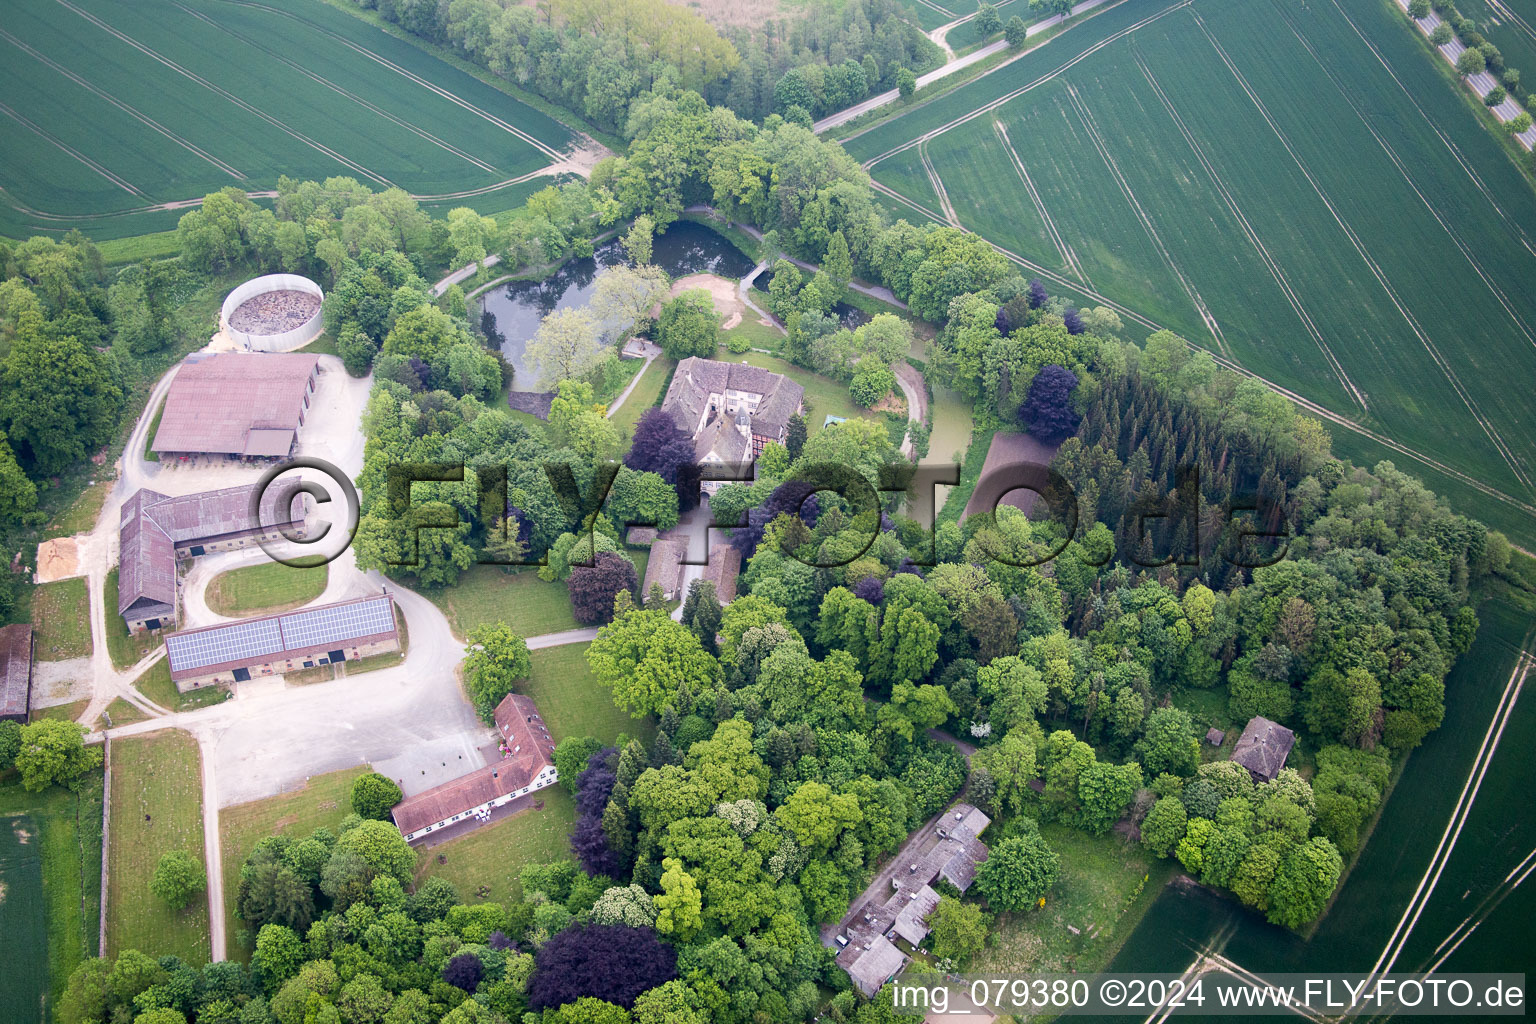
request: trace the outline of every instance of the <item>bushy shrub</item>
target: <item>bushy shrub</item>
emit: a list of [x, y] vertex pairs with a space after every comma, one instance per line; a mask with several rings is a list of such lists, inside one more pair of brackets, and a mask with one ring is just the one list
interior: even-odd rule
[[851, 397], [862, 407], [869, 408], [876, 404], [889, 394], [896, 385], [895, 375], [888, 367], [878, 366], [856, 372], [849, 387]]

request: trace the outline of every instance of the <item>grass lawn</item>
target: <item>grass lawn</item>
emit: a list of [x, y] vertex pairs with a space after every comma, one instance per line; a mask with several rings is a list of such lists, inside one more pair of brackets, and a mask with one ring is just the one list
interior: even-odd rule
[[166, 398], [162, 397], [146, 433], [143, 455], [145, 460], [151, 462], [161, 461], [158, 453], [153, 450], [154, 441], [163, 415]]
[[148, 669], [134, 684], [139, 693], [149, 700], [171, 711], [185, 711], [214, 705], [222, 702], [230, 697], [230, 691], [223, 687], [216, 686], [199, 688], [182, 695], [171, 680], [168, 662], [162, 658]]
[[621, 732], [649, 743], [656, 729], [650, 719], [635, 719], [615, 705], [609, 692], [599, 684], [589, 669], [586, 659], [587, 644], [569, 644], [532, 651], [532, 672], [529, 679], [517, 684], [517, 690], [534, 699], [556, 742], [568, 736], [590, 736], [611, 744]]
[[183, 911], [172, 911], [148, 890], [160, 856], [178, 848], [202, 863], [204, 851], [200, 756], [196, 741], [184, 731], [167, 730], [117, 741], [112, 746], [111, 836], [108, 848], [107, 956], [131, 948], [157, 955], [175, 954], [196, 967], [208, 961], [210, 948], [207, 900], [199, 898]]
[[130, 634], [122, 617], [117, 613], [119, 569], [114, 567], [107, 575], [104, 591], [105, 605], [105, 636], [114, 667], [120, 670], [130, 667], [162, 644], [161, 637], [148, 631], [137, 635]]
[[570, 795], [557, 784], [540, 791], [537, 796], [545, 802], [542, 810], [527, 810], [436, 847], [418, 852], [417, 885], [432, 877], [442, 877], [454, 884], [462, 901], [472, 904], [486, 899], [505, 904], [521, 898], [519, 874], [523, 865], [570, 858], [569, 836], [574, 826], [574, 806]]
[[656, 404], [675, 364], [672, 360], [663, 355], [657, 357], [645, 371], [629, 396], [611, 418], [614, 425], [621, 435], [627, 438], [632, 435], [635, 424], [645, 411]]
[[1158, 860], [1139, 846], [1113, 834], [1099, 837], [1060, 825], [1045, 825], [1041, 832], [1060, 859], [1059, 877], [1042, 910], [999, 915], [987, 947], [973, 958], [966, 973], [980, 974], [1001, 973], [1014, 974], [1036, 971], [1089, 973], [1103, 969], [1175, 871], [1172, 863]]
[[102, 480], [88, 486], [70, 506], [58, 514], [49, 524], [44, 534], [45, 539], [71, 536], [93, 529], [113, 484], [113, 480]]
[[[1189, 713], [1199, 735], [1202, 761], [1210, 761], [1227, 759], [1245, 723], [1232, 720], [1228, 710], [1229, 693], [1224, 685], [1207, 689], [1183, 689], [1174, 696], [1173, 705]], [[1204, 741], [1204, 737], [1211, 727], [1221, 730], [1225, 733], [1222, 745], [1214, 747]]]
[[54, 720], [74, 721], [83, 713], [90, 703], [90, 699], [86, 698], [70, 703], [51, 706], [43, 708], [33, 708], [30, 715], [32, 722], [45, 719]]
[[569, 592], [563, 582], [548, 583], [539, 579], [532, 567], [511, 571], [495, 565], [476, 565], [461, 574], [455, 586], [421, 590], [422, 595], [433, 601], [446, 616], [455, 635], [462, 638], [480, 624], [504, 621], [517, 633], [526, 637], [578, 628], [570, 608]]
[[220, 837], [225, 899], [226, 930], [229, 937], [226, 953], [233, 959], [248, 960], [253, 948], [251, 943], [242, 944], [240, 936], [243, 926], [236, 914], [240, 868], [258, 841], [269, 835], [305, 836], [321, 825], [334, 829], [351, 810], [350, 791], [354, 780], [368, 771], [367, 767], [355, 767], [312, 777], [304, 788], [220, 810]]
[[299, 568], [273, 561], [234, 569], [220, 574], [208, 583], [206, 600], [210, 609], [221, 615], [233, 617], [257, 615], [289, 610], [314, 600], [324, 591], [328, 578], [327, 565]]
[[805, 419], [809, 433], [813, 434], [823, 428], [827, 414], [848, 418], [860, 417], [878, 419], [878, 414], [859, 408], [851, 399], [847, 387], [831, 379], [796, 366], [783, 359], [758, 352], [748, 352], [738, 358], [751, 364], [788, 376], [804, 388]]
[[86, 581], [82, 578], [74, 578], [36, 586], [33, 594], [32, 621], [34, 626], [36, 659], [40, 661], [64, 660], [90, 656], [92, 649]]
[[149, 716], [135, 705], [122, 698], [115, 698], [98, 720], [97, 728], [108, 728], [121, 726], [144, 720]]
[[340, 356], [334, 338], [327, 332], [322, 331], [314, 340], [297, 351], [307, 354], [320, 355], [331, 355]]
[[[24, 815], [35, 833], [28, 841], [40, 844], [42, 885], [31, 897], [43, 900], [45, 934], [16, 935], [7, 929], [7, 939], [46, 944], [48, 986], [42, 1012], [32, 1019], [53, 1019], [49, 1008], [56, 1005], [70, 973], [82, 960], [97, 954], [100, 916], [101, 836], [103, 775], [97, 771], [86, 778], [78, 794], [57, 786], [36, 794], [26, 791], [14, 775], [0, 783], [0, 815]], [[7, 970], [14, 969], [21, 952], [19, 947], [7, 956]], [[0, 1006], [15, 1010], [7, 998], [0, 995]], [[9, 1019], [25, 1019], [7, 1014]]]
[[721, 332], [720, 353], [715, 358], [725, 361], [736, 360], [738, 356], [727, 349], [729, 339], [737, 337], [745, 338], [751, 347], [776, 353], [781, 351], [786, 341], [786, 336], [775, 327], [759, 323], [755, 316], [749, 310], [744, 314], [744, 318], [737, 326]]

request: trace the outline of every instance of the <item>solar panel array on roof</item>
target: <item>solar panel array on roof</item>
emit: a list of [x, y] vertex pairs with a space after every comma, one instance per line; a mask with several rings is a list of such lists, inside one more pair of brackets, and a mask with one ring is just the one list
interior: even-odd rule
[[287, 652], [341, 646], [362, 638], [393, 633], [395, 629], [392, 598], [381, 596], [167, 635], [167, 655], [173, 677], [210, 666], [273, 660]]
[[281, 617], [281, 630], [288, 649], [315, 647], [360, 637], [388, 633], [394, 629], [391, 600], [385, 596], [373, 600], [292, 613]]
[[277, 619], [255, 619], [218, 628], [166, 636], [167, 655], [172, 671], [182, 671], [221, 663], [253, 660], [282, 651], [284, 647], [282, 632]]

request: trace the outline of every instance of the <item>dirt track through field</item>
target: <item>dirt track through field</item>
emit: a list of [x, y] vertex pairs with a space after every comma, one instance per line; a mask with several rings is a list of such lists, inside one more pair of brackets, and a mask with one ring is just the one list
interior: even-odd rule
[[302, 75], [384, 119], [488, 173], [496, 173], [498, 168], [449, 143], [432, 133], [386, 110], [274, 50], [202, 13], [173, 0], [174, 6], [191, 16], [234, 38], [249, 47], [265, 54]]
[[1175, 260], [1130, 186], [1086, 103], [1082, 100], [1072, 84], [1064, 81], [1066, 93], [1091, 141], [1138, 219], [1153, 246], [1179, 281], [1189, 299], [1202, 319], [1220, 351], [1229, 358], [1231, 354], [1217, 321], [1192, 283]]
[[1450, 383], [1517, 479], [1529, 489], [1532, 485], [1530, 479], [1519, 464], [1502, 436], [1479, 408], [1456, 374], [1397, 295], [1381, 268], [1354, 230], [1342, 216], [1296, 152], [1289, 139], [1275, 122], [1264, 104], [1212, 33], [1198, 12], [1192, 12], [1195, 23], [1210, 43], [1213, 50], [1227, 67], [1291, 157], [1333, 217], [1386, 295]]
[[1362, 411], [1368, 411], [1368, 404], [1364, 396], [1349, 378], [1341, 363], [1328, 345], [1321, 332], [1303, 306], [1278, 263], [1271, 255], [1239, 206], [1202, 147], [1174, 105], [1162, 89], [1145, 60], [1137, 53], [1134, 60], [1153, 91], [1201, 165], [1226, 206], [1269, 271], [1288, 302], [1344, 387], [1352, 394]]
[[920, 159], [930, 183], [942, 207], [946, 221], [951, 226], [958, 228], [963, 228], [949, 199], [947, 192], [927, 153], [926, 144], [919, 146], [918, 150]]
[[993, 128], [1042, 221], [1049, 236], [1062, 257], [1064, 264], [1086, 284], [1091, 286], [1092, 282], [1076, 258], [1075, 253], [1062, 237], [1018, 154], [1012, 145], [1005, 127], [1001, 120], [994, 118]]
[[369, 49], [300, 16], [261, 4], [236, 0], [224, 0], [237, 6], [260, 10], [298, 21], [407, 79], [537, 148], [553, 160], [563, 160], [562, 154], [527, 132], [459, 96], [451, 91], [435, 84]]
[[246, 175], [234, 167], [204, 150], [159, 122], [119, 99], [63, 65], [51, 59], [4, 29], [0, 29], [0, 38], [4, 39], [38, 61], [140, 122], [209, 164], [239, 180], [244, 180]]
[[59, 4], [117, 39], [192, 81], [297, 140], [362, 175], [386, 187], [395, 187], [393, 182], [297, 130], [259, 108], [175, 62], [67, 0], [56, 0]]
[[0, 103], [0, 112], [11, 118], [23, 127], [32, 132], [125, 191], [141, 198], [148, 198], [145, 192], [61, 140], [37, 124], [4, 103]]

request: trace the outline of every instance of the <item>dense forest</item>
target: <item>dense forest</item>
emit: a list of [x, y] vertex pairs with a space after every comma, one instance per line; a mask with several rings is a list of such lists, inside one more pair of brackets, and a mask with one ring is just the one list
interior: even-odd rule
[[631, 103], [661, 83], [691, 89], [751, 120], [775, 113], [806, 121], [896, 86], [901, 69], [921, 74], [943, 63], [943, 51], [905, 19], [897, 0], [854, 0], [842, 5], [814, 6], [752, 28], [734, 27], [724, 36], [694, 11], [659, 0], [553, 0], [533, 6], [497, 0], [360, 0], [361, 7], [376, 7], [382, 17], [421, 38], [447, 46], [495, 74], [575, 112], [605, 131], [625, 133]]

